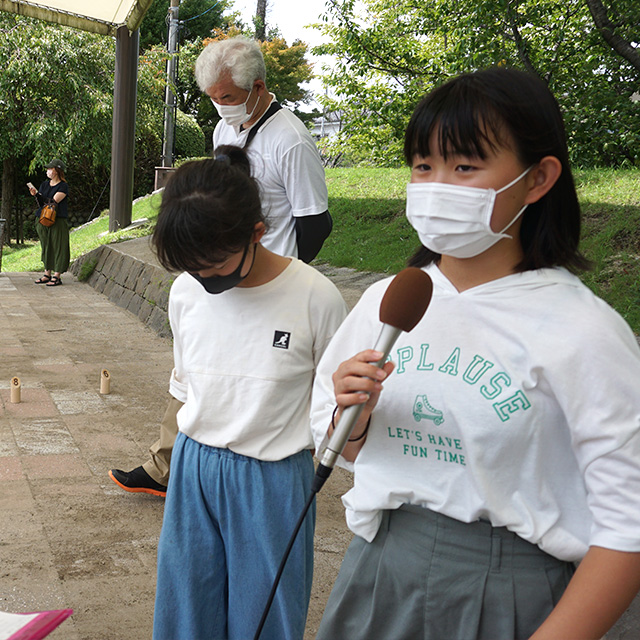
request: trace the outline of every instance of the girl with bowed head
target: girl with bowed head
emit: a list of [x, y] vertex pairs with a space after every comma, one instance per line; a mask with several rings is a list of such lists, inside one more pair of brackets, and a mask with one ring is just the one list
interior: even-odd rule
[[354, 472], [354, 487], [343, 497], [348, 525], [354, 534], [326, 609], [317, 639], [470, 640], [600, 638], [622, 614], [640, 588], [640, 349], [627, 323], [573, 274], [588, 265], [579, 252], [580, 211], [569, 163], [562, 118], [555, 100], [543, 82], [521, 71], [497, 68], [460, 76], [435, 89], [418, 104], [406, 130], [405, 157], [412, 170], [405, 211], [422, 244], [409, 263], [425, 270], [433, 282], [433, 297], [424, 317], [410, 333], [402, 334], [383, 369], [373, 365], [383, 355], [371, 349], [381, 328], [376, 314], [389, 280], [373, 284], [344, 322], [322, 358], [315, 383], [312, 420], [317, 450], [322, 451], [340, 415], [348, 405], [365, 405], [340, 461]]
[[[160, 261], [168, 270], [183, 271], [171, 286], [169, 316], [174, 342], [174, 364], [169, 392], [183, 404], [177, 415], [179, 431], [173, 450], [162, 529], [158, 547], [157, 587], [153, 639], [158, 640], [193, 640], [197, 638], [251, 638], [257, 628], [286, 544], [308, 499], [314, 472], [309, 414], [313, 378], [321, 355], [346, 313], [346, 306], [336, 287], [319, 272], [298, 259], [277, 255], [259, 244], [266, 230], [257, 183], [251, 176], [248, 158], [241, 148], [225, 146], [216, 149], [216, 159], [187, 162], [176, 170], [166, 185], [153, 240]], [[315, 512], [306, 518], [287, 564], [261, 636], [264, 640], [302, 639], [312, 584]]]

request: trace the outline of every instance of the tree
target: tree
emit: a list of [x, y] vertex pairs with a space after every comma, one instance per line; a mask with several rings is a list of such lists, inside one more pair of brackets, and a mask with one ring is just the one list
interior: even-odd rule
[[[214, 28], [222, 25], [224, 21], [222, 14], [228, 8], [230, 3], [226, 0], [182, 0], [179, 7], [180, 33], [180, 42], [192, 41], [198, 38], [202, 39], [209, 36]], [[142, 52], [154, 45], [166, 45], [167, 37], [167, 17], [170, 0], [155, 0], [145, 15], [140, 27], [140, 47]]]
[[[609, 9], [599, 0], [585, 0], [598, 30], [604, 39], [616, 53], [630, 62], [636, 70], [640, 72], [640, 54], [637, 49], [637, 45], [632, 45], [632, 37], [636, 35], [639, 17], [637, 4], [625, 6], [623, 2], [618, 2], [614, 10], [613, 4]], [[633, 34], [631, 28], [634, 23]]]
[[72, 149], [75, 163], [92, 167], [109, 162], [113, 75], [115, 43], [112, 39], [9, 14], [0, 14], [0, 31], [3, 41], [0, 56], [0, 124], [3, 134], [0, 138], [0, 156], [3, 168], [1, 215], [9, 222], [14, 198], [14, 180], [26, 170], [32, 175], [53, 157], [67, 157]]
[[266, 18], [267, 10], [267, 0], [257, 0], [256, 13], [254, 18], [255, 38], [263, 42], [266, 38], [266, 26], [267, 22]]
[[[69, 168], [67, 176], [72, 189], [71, 212], [89, 210], [97, 203], [110, 176], [115, 50], [115, 39], [10, 14], [0, 14], [0, 29], [3, 45], [0, 49], [0, 63], [4, 72], [0, 75], [0, 153], [2, 164], [2, 200], [0, 217], [11, 220], [16, 183], [22, 191], [27, 179], [38, 185], [43, 176], [42, 167], [54, 157], [64, 158]], [[136, 150], [134, 176], [134, 196], [147, 194], [153, 186], [154, 170], [161, 156], [163, 121], [164, 64], [159, 69], [142, 57], [139, 65], [136, 124]], [[198, 135], [193, 120], [178, 117], [178, 128], [185, 127], [186, 132], [179, 132], [178, 139], [194, 149], [184, 148], [184, 155], [199, 155], [202, 151], [202, 134]], [[27, 198], [33, 207], [33, 198]]]
[[283, 37], [276, 36], [269, 40], [261, 42], [261, 47], [265, 62], [269, 90], [275, 94], [279, 100], [293, 107], [298, 103], [309, 101], [309, 92], [301, 87], [302, 83], [307, 82], [313, 77], [312, 67], [305, 58], [307, 51], [307, 45], [300, 40], [296, 40], [289, 47]]
[[[594, 24], [583, 0], [569, 0], [559, 3], [554, 0], [457, 0], [456, 4], [445, 0], [423, 3], [412, 0], [343, 0], [328, 0], [329, 11], [320, 27], [327, 37], [328, 43], [313, 50], [317, 54], [332, 54], [338, 61], [324, 81], [335, 97], [325, 100], [326, 108], [343, 113], [343, 130], [333, 145], [333, 151], [346, 152], [352, 161], [388, 164], [400, 163], [402, 135], [412, 109], [425, 92], [453, 75], [497, 64], [516, 66], [538, 75], [548, 83], [562, 107], [565, 115], [573, 160], [582, 164], [605, 164], [640, 163], [638, 108], [629, 98], [637, 90], [640, 74], [635, 67], [605, 44]], [[633, 0], [618, 0], [619, 16], [628, 17], [627, 24], [616, 27], [631, 42]]]

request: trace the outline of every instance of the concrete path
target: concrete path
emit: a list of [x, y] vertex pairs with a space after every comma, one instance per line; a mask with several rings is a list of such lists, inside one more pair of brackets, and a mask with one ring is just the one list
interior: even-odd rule
[[[76, 613], [49, 637], [53, 640], [124, 640], [150, 638], [155, 588], [156, 547], [161, 525], [163, 499], [125, 493], [109, 480], [106, 472], [113, 467], [129, 469], [140, 464], [158, 433], [158, 423], [167, 404], [167, 383], [172, 364], [171, 344], [164, 328], [162, 303], [158, 295], [170, 277], [158, 267], [145, 239], [115, 245], [94, 257], [93, 287], [66, 273], [62, 287], [49, 288], [32, 283], [37, 273], [0, 274], [0, 610], [18, 612], [71, 607]], [[350, 487], [351, 475], [337, 469], [319, 494], [315, 576], [306, 639], [312, 640], [349, 538], [339, 497]], [[320, 268], [337, 283], [350, 306], [379, 274], [359, 274], [346, 269]], [[640, 635], [640, 602], [637, 598], [632, 608], [608, 636], [610, 640], [636, 640]], [[11, 403], [11, 379], [21, 378], [20, 403]], [[110, 394], [100, 394], [101, 370], [110, 371]], [[138, 283], [131, 283], [130, 268], [138, 269]]]
[[[116, 245], [118, 252], [103, 259], [109, 264], [100, 276], [109, 287], [107, 296], [67, 273], [60, 288], [33, 284], [39, 273], [0, 273], [0, 610], [14, 613], [73, 607], [75, 614], [49, 636], [53, 640], [114, 640], [151, 637], [155, 587], [156, 552], [164, 501], [150, 496], [128, 494], [118, 488], [106, 475], [111, 467], [130, 469], [144, 461], [148, 446], [157, 439], [158, 425], [168, 401], [168, 380], [172, 365], [171, 341], [164, 331], [162, 300], [144, 301], [136, 311], [127, 310], [132, 290], [119, 284], [132, 260], [158, 270], [155, 260], [144, 251], [144, 241]], [[337, 468], [319, 495], [315, 578], [305, 639], [313, 638], [343, 555], [351, 538], [345, 524], [340, 497], [351, 485], [351, 475]], [[155, 298], [167, 273], [152, 272], [146, 289], [155, 288]], [[20, 379], [20, 403], [11, 403], [11, 380]], [[100, 394], [103, 368], [109, 371], [110, 394]], [[345, 297], [356, 302], [359, 285], [345, 288]], [[154, 314], [144, 311], [144, 303], [153, 309]]]

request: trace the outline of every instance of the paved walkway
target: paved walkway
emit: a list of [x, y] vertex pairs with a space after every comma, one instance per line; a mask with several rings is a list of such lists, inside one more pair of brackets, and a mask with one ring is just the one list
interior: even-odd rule
[[[33, 284], [34, 273], [0, 274], [0, 610], [15, 612], [72, 607], [75, 615], [49, 636], [52, 640], [126, 640], [150, 637], [155, 585], [156, 546], [161, 525], [163, 500], [144, 495], [128, 495], [116, 487], [106, 476], [109, 467], [131, 468], [140, 463], [158, 433], [158, 422], [167, 403], [167, 381], [172, 364], [171, 343], [122, 306], [122, 294], [112, 299], [67, 274], [62, 287], [50, 288]], [[337, 469], [319, 494], [316, 545], [316, 573], [306, 638], [312, 639], [349, 538], [339, 497], [350, 485], [350, 475]], [[324, 270], [334, 280], [352, 305], [366, 286], [381, 276], [328, 268]], [[636, 640], [640, 635], [640, 599], [608, 636], [612, 640]], [[141, 241], [116, 245], [119, 252], [146, 264], [152, 261]], [[11, 403], [11, 378], [21, 378], [21, 403]], [[110, 394], [100, 394], [101, 370], [110, 371]]]
[[[168, 379], [172, 364], [171, 340], [151, 328], [163, 329], [160, 315], [150, 324], [124, 308], [130, 289], [114, 286], [123, 276], [123, 260], [156, 262], [145, 250], [145, 241], [117, 244], [119, 252], [110, 258], [103, 278], [113, 284], [110, 298], [66, 273], [63, 286], [53, 288], [34, 284], [37, 273], [0, 273], [0, 602], [0, 610], [14, 613], [71, 607], [76, 613], [49, 636], [53, 640], [114, 640], [151, 637], [155, 584], [156, 547], [161, 525], [163, 500], [142, 494], [132, 495], [121, 491], [106, 475], [111, 467], [130, 469], [144, 460], [148, 446], [157, 438], [159, 421], [166, 407]], [[351, 475], [337, 468], [318, 496], [318, 522], [316, 540], [316, 569], [306, 637], [312, 640], [351, 534], [346, 529], [340, 497], [350, 487]], [[353, 285], [344, 287], [345, 296], [354, 303], [366, 282], [358, 274]], [[20, 402], [11, 403], [11, 380], [20, 379]], [[109, 371], [110, 394], [100, 394], [103, 368]], [[345, 277], [344, 271], [336, 270], [336, 278]]]
[[[167, 376], [172, 360], [169, 341], [159, 337], [137, 319], [89, 287], [66, 276], [63, 287], [49, 288], [33, 284], [34, 274], [0, 274], [0, 462], [2, 537], [0, 548], [0, 610], [15, 612], [72, 607], [76, 613], [49, 637], [61, 640], [149, 638], [153, 604], [156, 545], [161, 524], [163, 501], [125, 495], [105, 475], [110, 467], [137, 463], [157, 432], [157, 420], [166, 402]], [[21, 380], [21, 403], [10, 403], [10, 381], [15, 375]], [[111, 394], [100, 395], [101, 370], [107, 368], [111, 376]]]

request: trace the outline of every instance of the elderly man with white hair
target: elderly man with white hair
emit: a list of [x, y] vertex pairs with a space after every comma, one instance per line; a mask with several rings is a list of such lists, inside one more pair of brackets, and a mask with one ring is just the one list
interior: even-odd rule
[[327, 190], [322, 162], [314, 141], [304, 124], [288, 109], [281, 108], [274, 95], [267, 90], [265, 62], [258, 43], [242, 36], [210, 43], [203, 51], [196, 62], [196, 78], [200, 87], [211, 99], [221, 118], [213, 134], [213, 147], [228, 144], [244, 147], [248, 152], [251, 161], [253, 174], [262, 189], [263, 204], [270, 228], [261, 243], [269, 249], [282, 255], [295, 256], [308, 263], [317, 255], [332, 226], [328, 208]]

